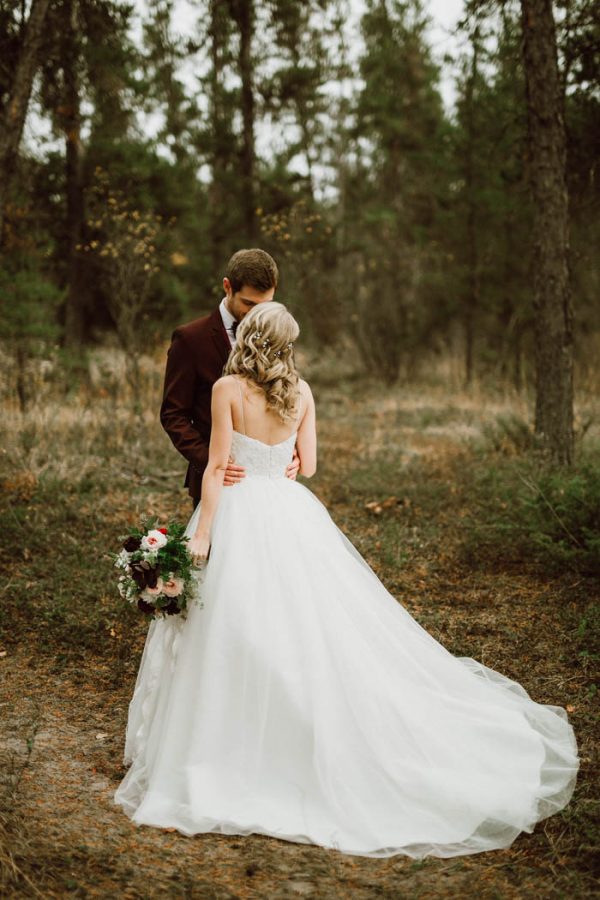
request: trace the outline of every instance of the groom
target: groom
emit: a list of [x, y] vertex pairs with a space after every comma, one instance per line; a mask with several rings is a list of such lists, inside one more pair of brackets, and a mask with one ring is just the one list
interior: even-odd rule
[[[238, 250], [229, 260], [223, 280], [224, 295], [218, 308], [210, 314], [175, 328], [168, 351], [160, 416], [161, 423], [175, 447], [189, 463], [184, 484], [192, 498], [194, 510], [200, 500], [202, 477], [207, 464], [211, 424], [211, 393], [213, 384], [221, 377], [224, 366], [235, 343], [235, 336], [238, 324], [248, 312], [258, 304], [272, 300], [279, 280], [278, 266], [268, 253], [258, 248]], [[224, 485], [236, 485], [244, 476], [244, 468], [236, 465], [230, 460], [224, 478]], [[285, 474], [295, 480], [299, 467], [299, 459], [295, 450], [294, 457]]]

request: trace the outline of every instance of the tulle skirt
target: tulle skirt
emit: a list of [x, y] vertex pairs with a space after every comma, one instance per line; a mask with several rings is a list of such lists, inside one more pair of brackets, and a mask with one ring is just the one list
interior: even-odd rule
[[[576, 739], [564, 708], [535, 702], [521, 685], [471, 658], [452, 656], [392, 597], [315, 496], [305, 486], [285, 478], [248, 477], [237, 486], [223, 489], [213, 528], [211, 553], [202, 588], [204, 607], [192, 606], [186, 621], [175, 617], [150, 623], [128, 716], [123, 760], [129, 767], [113, 798], [136, 824], [174, 828], [186, 835], [208, 832], [242, 835], [257, 833], [363, 856], [451, 857], [508, 847], [521, 832], [532, 832], [536, 823], [564, 808], [573, 794], [579, 763]], [[187, 526], [192, 535], [200, 511], [197, 507]]]

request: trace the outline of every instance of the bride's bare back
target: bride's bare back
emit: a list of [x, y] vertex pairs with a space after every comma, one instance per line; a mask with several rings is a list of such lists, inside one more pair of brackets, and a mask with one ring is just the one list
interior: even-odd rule
[[299, 380], [298, 387], [300, 395], [296, 420], [289, 422], [282, 421], [275, 411], [267, 408], [266, 398], [263, 389], [250, 380], [236, 374], [223, 376], [214, 384], [211, 408], [212, 416], [211, 437], [207, 470], [215, 474], [221, 468], [225, 469], [225, 484], [236, 484], [244, 474], [235, 471], [236, 466], [230, 455], [232, 430], [267, 445], [273, 446], [286, 441], [296, 433], [295, 449], [300, 465], [290, 477], [299, 474], [310, 478], [316, 471], [317, 446], [315, 404], [310, 387], [306, 381]]
[[260, 386], [239, 375], [225, 376], [233, 380], [237, 389], [237, 401], [232, 403], [232, 420], [234, 430], [266, 444], [273, 445], [283, 442], [299, 429], [307, 409], [307, 383], [300, 380], [298, 388], [299, 397], [297, 417], [295, 421], [284, 422], [274, 410], [267, 408], [265, 393]]

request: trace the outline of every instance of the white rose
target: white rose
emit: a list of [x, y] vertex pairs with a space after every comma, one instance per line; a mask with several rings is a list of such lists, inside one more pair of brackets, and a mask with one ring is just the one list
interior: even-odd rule
[[166, 545], [168, 537], [158, 530], [150, 530], [141, 540], [141, 548], [150, 551], [155, 551]]

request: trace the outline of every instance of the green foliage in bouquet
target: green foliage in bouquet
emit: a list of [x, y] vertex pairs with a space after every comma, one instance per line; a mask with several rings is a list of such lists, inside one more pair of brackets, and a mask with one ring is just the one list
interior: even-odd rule
[[[189, 539], [184, 537], [185, 529], [184, 525], [170, 518], [167, 524], [165, 536], [168, 542], [156, 552], [156, 560], [163, 571], [175, 570], [187, 582], [192, 575], [192, 560], [186, 546]], [[132, 530], [131, 535], [142, 539], [144, 535], [153, 530], [161, 530], [157, 516], [141, 518], [142, 530]], [[141, 552], [137, 550], [137, 558], [141, 558]], [[127, 536], [122, 537], [124, 541]]]

